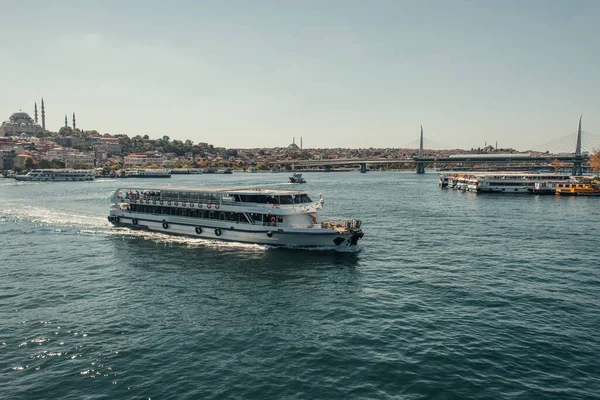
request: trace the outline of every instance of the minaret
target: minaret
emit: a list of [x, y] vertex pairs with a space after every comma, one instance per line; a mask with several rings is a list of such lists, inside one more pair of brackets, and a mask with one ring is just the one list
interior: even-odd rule
[[35, 123], [38, 124], [38, 115], [37, 102], [35, 102], [34, 105], [34, 115]]
[[42, 124], [42, 128], [44, 133], [46, 132], [45, 115], [44, 99], [42, 97], [41, 104], [41, 112]]
[[68, 127], [68, 123], [67, 116], [65, 113], [65, 127]]
[[301, 136], [300, 141], [300, 148], [302, 151], [303, 147], [303, 140]]
[[76, 129], [76, 122], [75, 113], [73, 112], [72, 120], [73, 130], [74, 132]]

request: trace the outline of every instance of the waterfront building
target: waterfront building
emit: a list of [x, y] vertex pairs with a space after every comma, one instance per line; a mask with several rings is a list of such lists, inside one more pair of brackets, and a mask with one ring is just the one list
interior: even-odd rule
[[11, 150], [0, 150], [0, 167], [5, 171], [14, 169], [14, 160], [17, 154], [15, 150], [13, 149], [9, 149]]
[[69, 153], [64, 157], [65, 167], [68, 168], [95, 168], [95, 158], [93, 155], [89, 155], [85, 153]]
[[141, 153], [131, 154], [124, 157], [124, 163], [123, 167], [125, 168], [138, 167], [151, 164], [159, 165], [163, 165], [164, 157], [159, 153], [149, 152], [151, 153]]

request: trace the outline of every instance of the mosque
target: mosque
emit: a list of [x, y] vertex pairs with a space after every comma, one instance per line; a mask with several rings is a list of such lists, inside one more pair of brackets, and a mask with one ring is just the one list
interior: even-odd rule
[[38, 122], [38, 113], [37, 102], [34, 106], [34, 115], [35, 119], [31, 118], [28, 113], [20, 111], [12, 114], [8, 121], [3, 122], [0, 128], [0, 137], [9, 136], [15, 136], [23, 134], [34, 135], [45, 132], [45, 110], [44, 101], [42, 98], [41, 107], [41, 111], [42, 125], [40, 126]]
[[[41, 126], [38, 122], [38, 112], [37, 101], [34, 105], [34, 118], [31, 118], [28, 113], [20, 111], [12, 114], [8, 121], [3, 122], [0, 128], [0, 137], [11, 136], [17, 136], [22, 134], [33, 135], [46, 132], [46, 117], [44, 100], [42, 97], [41, 102]], [[76, 126], [75, 117], [75, 113], [73, 113], [73, 120], [72, 118], [73, 129], [75, 132]], [[67, 118], [65, 114], [65, 126], [67, 126]]]

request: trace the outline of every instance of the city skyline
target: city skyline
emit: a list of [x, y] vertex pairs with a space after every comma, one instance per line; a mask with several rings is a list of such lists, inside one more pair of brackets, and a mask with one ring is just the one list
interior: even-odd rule
[[417, 140], [421, 124], [427, 139], [450, 147], [469, 148], [494, 143], [523, 150], [575, 132], [578, 117], [584, 114], [584, 131], [600, 134], [600, 79], [596, 74], [598, 33], [593, 22], [600, 16], [600, 4], [586, 0], [573, 4], [557, 1], [504, 2], [500, 3], [440, 2], [414, 3], [381, 1], [373, 5], [345, 2], [305, 2], [301, 4], [264, 1], [203, 4], [182, 1], [176, 5], [148, 2], [85, 4], [67, 1], [51, 3], [34, 1], [3, 6], [6, 15], [27, 15], [27, 20], [9, 17], [0, 28], [0, 34], [14, 39], [0, 44], [6, 63], [0, 109], [3, 120], [19, 108], [33, 116], [33, 102], [45, 97], [47, 129], [57, 131], [63, 124], [64, 115], [76, 109], [79, 127], [115, 134], [142, 135], [210, 143], [220, 147], [237, 148], [279, 147], [288, 145], [293, 137], [304, 137], [305, 147], [320, 148], [402, 147]]

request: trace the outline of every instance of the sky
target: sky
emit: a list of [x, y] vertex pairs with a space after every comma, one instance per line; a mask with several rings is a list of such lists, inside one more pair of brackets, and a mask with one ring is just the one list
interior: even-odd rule
[[21, 109], [33, 116], [33, 103], [45, 98], [47, 129], [58, 130], [64, 123], [64, 114], [76, 113], [77, 127], [111, 134], [144, 135], [208, 143], [227, 148], [281, 147], [303, 138], [304, 148], [329, 148], [404, 147], [416, 144], [422, 124], [426, 142], [449, 148], [483, 147], [485, 143], [525, 150], [575, 133], [580, 114], [584, 131], [600, 134], [600, 1], [511, 0], [337, 1], [236, 0], [226, 1], [130, 1], [0, 0], [2, 19], [0, 26], [0, 121]]

